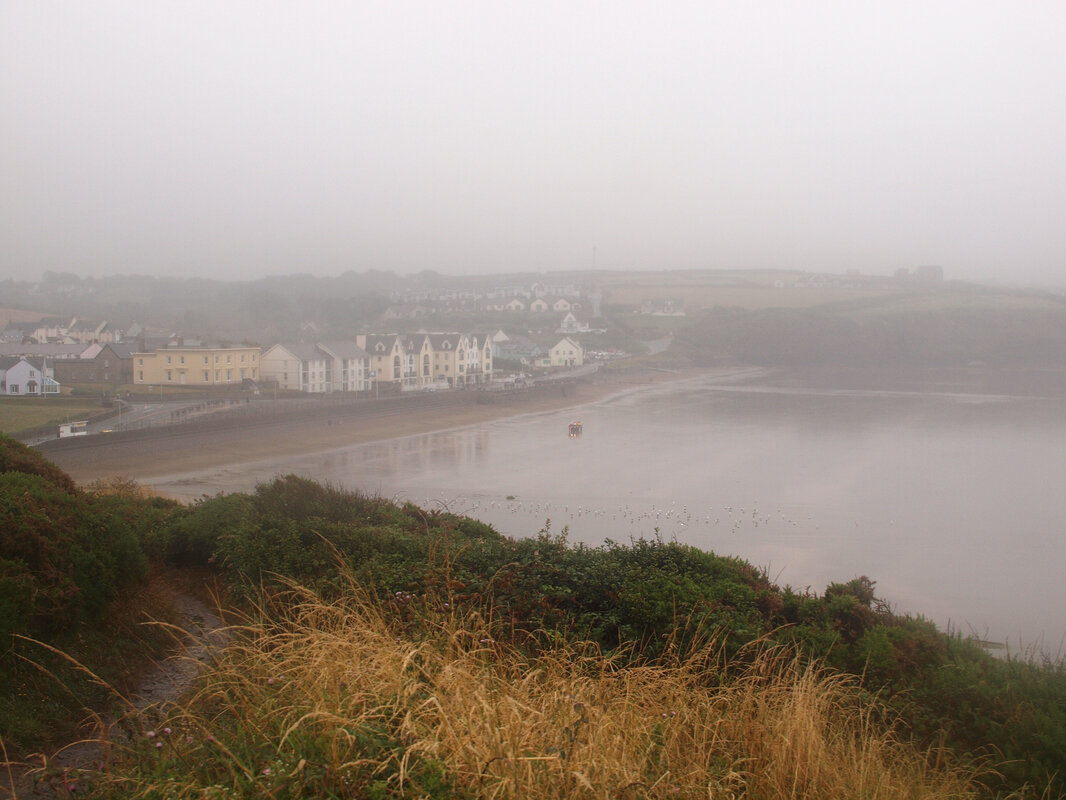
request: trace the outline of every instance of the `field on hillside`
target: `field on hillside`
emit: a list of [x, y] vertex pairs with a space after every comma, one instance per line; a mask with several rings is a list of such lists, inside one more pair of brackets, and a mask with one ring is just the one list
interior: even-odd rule
[[773, 308], [805, 308], [840, 302], [846, 302], [870, 298], [883, 298], [903, 293], [898, 288], [874, 286], [853, 289], [836, 287], [816, 288], [801, 288], [792, 286], [776, 287], [772, 285], [734, 286], [712, 286], [695, 284], [662, 283], [645, 285], [613, 287], [605, 291], [605, 302], [611, 305], [629, 305], [638, 306], [645, 300], [679, 297], [684, 300], [685, 307], [688, 312], [718, 307], [739, 308], [750, 310]]
[[675, 272], [614, 275], [603, 283], [604, 303], [615, 306], [640, 306], [643, 301], [670, 298], [681, 298], [688, 313], [715, 308], [731, 308], [755, 311], [775, 308], [794, 309], [825, 307], [845, 313], [866, 315], [941, 311], [957, 309], [1032, 310], [1060, 310], [1066, 307], [1066, 298], [1044, 293], [953, 283], [930, 287], [900, 283], [884, 278], [838, 276], [830, 279], [841, 285], [816, 285], [802, 280], [817, 281], [816, 276], [779, 272], [725, 273]]

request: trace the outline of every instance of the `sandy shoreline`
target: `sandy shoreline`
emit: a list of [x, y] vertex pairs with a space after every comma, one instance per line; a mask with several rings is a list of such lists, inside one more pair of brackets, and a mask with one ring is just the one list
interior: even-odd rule
[[80, 483], [117, 477], [145, 480], [167, 475], [205, 470], [282, 456], [302, 455], [355, 445], [468, 426], [512, 416], [554, 411], [593, 403], [614, 395], [653, 385], [698, 377], [705, 372], [647, 372], [601, 377], [594, 381], [580, 384], [574, 395], [538, 396], [507, 403], [482, 405], [473, 404], [449, 408], [419, 410], [409, 414], [374, 419], [354, 424], [323, 425], [319, 420], [274, 427], [267, 431], [240, 429], [188, 435], [162, 442], [147, 442], [119, 447], [104, 447], [51, 454], [47, 456]]

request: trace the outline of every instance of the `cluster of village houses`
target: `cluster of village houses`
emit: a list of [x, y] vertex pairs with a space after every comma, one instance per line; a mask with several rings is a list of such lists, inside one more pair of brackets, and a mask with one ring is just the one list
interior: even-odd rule
[[[505, 358], [535, 368], [563, 368], [581, 366], [585, 360], [582, 346], [570, 336], [562, 336], [553, 347], [542, 349], [524, 337], [510, 337], [501, 330], [494, 333], [363, 334], [350, 341], [320, 341], [309, 343], [279, 343], [266, 348], [247, 345], [215, 344], [176, 336], [151, 338], [139, 330], [119, 332], [103, 323], [86, 324], [74, 319], [68, 327], [54, 321], [9, 324], [3, 331], [0, 344], [0, 395], [57, 396], [69, 384], [139, 385], [164, 388], [175, 386], [210, 388], [265, 386], [310, 393], [359, 392], [385, 394], [422, 389], [479, 387], [493, 381], [495, 358]], [[85, 340], [69, 335], [72, 330]], [[84, 334], [91, 326], [94, 336]]]

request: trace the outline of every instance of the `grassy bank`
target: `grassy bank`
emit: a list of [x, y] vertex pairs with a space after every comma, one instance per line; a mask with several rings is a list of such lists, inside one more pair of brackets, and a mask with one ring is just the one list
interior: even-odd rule
[[[746, 562], [655, 539], [592, 547], [568, 544], [565, 529], [512, 541], [476, 520], [340, 491], [289, 475], [250, 493], [211, 498], [188, 508], [140, 495], [130, 486], [85, 493], [36, 453], [0, 439], [0, 595], [10, 648], [0, 658], [0, 728], [7, 751], [23, 754], [72, 732], [88, 708], [115, 706], [137, 672], [133, 656], [108, 660], [108, 653], [134, 653], [136, 638], [117, 621], [132, 620], [153, 601], [154, 575], [212, 572], [227, 586], [230, 610], [243, 616], [231, 645], [206, 672], [192, 695], [126, 720], [131, 740], [112, 739], [105, 769], [61, 774], [62, 789], [98, 797], [447, 797], [553, 796], [653, 797], [1060, 797], [1066, 749], [1066, 676], [1061, 665], [992, 659], [973, 643], [940, 633], [925, 620], [892, 615], [865, 577], [831, 585], [821, 594], [779, 587]], [[47, 646], [68, 649], [89, 671], [79, 671]]]
[[408, 601], [403, 612], [366, 595], [354, 582], [330, 600], [300, 588], [259, 600], [235, 644], [209, 672], [193, 696], [164, 710], [124, 748], [121, 772], [95, 776], [89, 787], [101, 797], [397, 797], [692, 798], [713, 796], [855, 798], [965, 798], [979, 795], [973, 771], [951, 764], [950, 754], [917, 750], [895, 734], [876, 706], [849, 679], [797, 657], [794, 651], [757, 646], [741, 661], [728, 660], [712, 640], [641, 667], [586, 643], [554, 644], [532, 651], [494, 638], [490, 609], [450, 606], [433, 597]]

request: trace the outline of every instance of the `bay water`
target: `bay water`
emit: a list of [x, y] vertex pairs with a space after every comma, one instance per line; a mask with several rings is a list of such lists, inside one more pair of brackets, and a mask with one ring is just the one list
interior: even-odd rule
[[[1066, 403], [1057, 398], [1007, 394], [818, 388], [798, 383], [734, 383], [710, 376], [637, 389], [578, 409], [520, 416], [465, 428], [146, 481], [164, 491], [188, 498], [249, 489], [280, 474], [294, 473], [337, 486], [473, 516], [512, 536], [532, 536], [545, 529], [591, 545], [656, 536], [751, 561], [779, 585], [822, 592], [828, 583], [865, 575], [876, 581], [876, 593], [897, 612], [924, 615], [942, 628], [1008, 645], [1011, 651], [1061, 655], [1066, 633]], [[582, 436], [570, 438], [567, 425], [576, 418], [583, 423]]]

